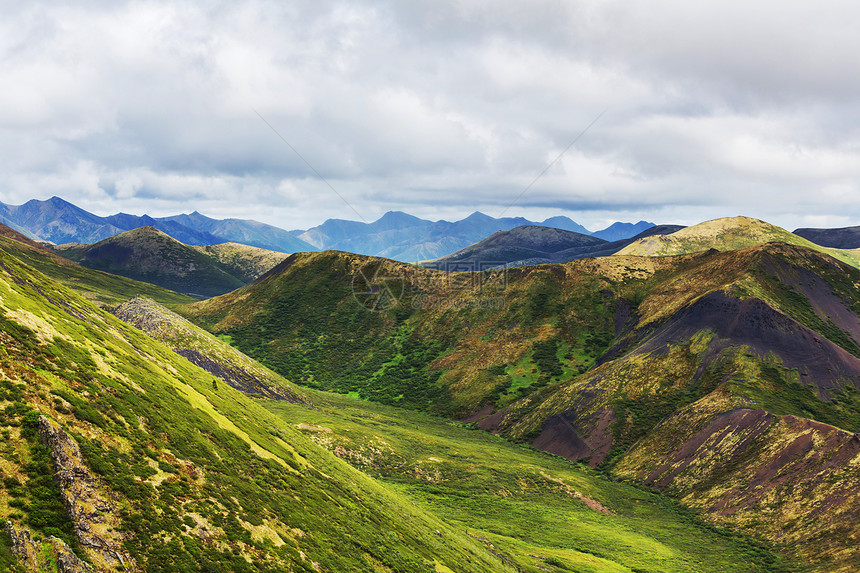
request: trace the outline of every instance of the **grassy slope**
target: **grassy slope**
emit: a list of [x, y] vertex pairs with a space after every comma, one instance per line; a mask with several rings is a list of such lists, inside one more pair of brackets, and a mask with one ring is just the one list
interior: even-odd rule
[[[851, 401], [822, 401], [815, 393], [818, 387], [809, 382], [805, 392], [796, 391], [791, 400], [787, 399], [789, 386], [797, 383], [799, 372], [782, 368], [779, 355], [730, 346], [724, 349], [715, 346], [714, 332], [703, 330], [668, 345], [649, 346], [649, 337], [670, 322], [674, 315], [712, 292], [723, 292], [742, 300], [759, 300], [836, 344], [849, 353], [860, 356], [856, 330], [853, 335], [837, 325], [801, 293], [802, 281], [819, 280], [857, 325], [859, 272], [813, 252], [783, 245], [769, 245], [725, 253], [704, 254], [690, 258], [675, 258], [676, 267], [666, 266], [649, 275], [646, 265], [640, 268], [643, 278], [615, 285], [621, 296], [636, 303], [637, 326], [614, 340], [613, 357], [579, 376], [568, 376], [542, 390], [539, 396], [515, 404], [507, 415], [519, 437], [534, 433], [548, 417], [563, 411], [579, 399], [582, 389], [600, 387], [602, 392], [591, 396], [585, 413], [594, 413], [620, 399], [664, 394], [665, 416], [682, 402], [688, 403], [705, 395], [725, 380], [732, 369], [744, 370], [750, 362], [758, 368], [776, 365], [781, 368], [777, 380], [769, 380], [756, 371], [750, 375], [744, 391], [773, 413], [803, 416], [856, 431], [860, 428], [860, 413]], [[832, 380], [836, 398], [843, 387], [850, 392], [856, 380]], [[798, 272], [793, 285], [789, 273]], [[671, 264], [672, 257], [660, 260]]]
[[[647, 340], [653, 330], [712, 291], [741, 299], [760, 300], [852, 353], [857, 353], [857, 338], [848, 332], [851, 314], [856, 322], [858, 272], [814, 251], [776, 244], [733, 251], [661, 258], [617, 257], [508, 271], [503, 290], [491, 279], [481, 285], [455, 286], [465, 275], [439, 275], [390, 262], [334, 253], [299, 256], [254, 287], [184, 309], [217, 331], [230, 333], [242, 348], [301, 380], [371, 398], [456, 415], [490, 404], [485, 414], [504, 406], [495, 425], [512, 439], [535, 440], [549, 418], [572, 411], [580, 435], [590, 441], [594, 463], [619, 461], [629, 447], [649, 434], [662, 419], [715, 391], [731, 391], [731, 400], [711, 402], [709, 416], [752, 403], [780, 415], [794, 415], [854, 429], [860, 421], [858, 402], [838, 387], [851, 388], [838, 381], [829, 401], [823, 401], [812, 390], [798, 383], [798, 374], [771, 357], [737, 347], [724, 352], [707, 330], [671, 344], [670, 351], [624, 354]], [[361, 309], [351, 295], [348, 278], [367, 261], [386, 276], [403, 276], [407, 286], [420, 285], [420, 291], [404, 288], [401, 305], [378, 314]], [[778, 512], [762, 524], [742, 523], [763, 537], [778, 538], [780, 530], [805, 508], [777, 501]], [[820, 284], [842, 307], [846, 316], [833, 318], [803, 293], [814, 284]], [[807, 558], [823, 563], [848, 548], [841, 533], [836, 547], [812, 541], [804, 550]], [[798, 522], [798, 533], [832, 531], [833, 519]], [[501, 308], [483, 307], [473, 301], [500, 291], [506, 300]], [[620, 349], [616, 359], [590, 370], [598, 356], [615, 344]], [[707, 497], [721, 491], [706, 483], [679, 493], [697, 492]], [[416, 309], [431, 296], [456, 302]], [[771, 452], [759, 452], [751, 466], [771, 464]], [[810, 478], [819, 496], [820, 479], [836, 479], [824, 472]], [[616, 326], [623, 327], [626, 315], [632, 316], [616, 339]], [[734, 372], [747, 373], [725, 384]], [[690, 435], [674, 435], [676, 445]], [[430, 387], [432, 398], [417, 391]]]
[[[800, 560], [814, 563], [817, 571], [852, 573], [857, 570], [859, 533], [857, 529], [860, 480], [855, 469], [859, 458], [856, 434], [791, 415], [774, 416], [733, 387], [744, 384], [743, 374], [754, 373], [756, 366], [751, 363], [744, 372], [735, 372], [729, 383], [665, 420], [634, 446], [618, 464], [615, 474], [660, 489], [682, 499], [685, 505], [719, 516], [722, 522], [776, 541]], [[788, 385], [786, 395], [798, 390]]]
[[220, 244], [190, 247], [213, 259], [232, 275], [246, 283], [252, 282], [270, 270], [286, 258], [287, 254], [236, 243], [224, 243]]
[[143, 227], [122, 233], [91, 245], [61, 245], [56, 248], [57, 252], [89, 268], [104, 271], [153, 284], [200, 298], [222, 294], [242, 286], [244, 282], [232, 275], [218, 262], [211, 257], [196, 250], [151, 227]]
[[[623, 571], [627, 568], [669, 571], [748, 570], [749, 563], [738, 564], [738, 555], [753, 561], [753, 569], [769, 570], [773, 557], [756, 545], [701, 524], [663, 498], [626, 486], [609, 482], [589, 470], [439, 418], [377, 405], [343, 396], [310, 392], [314, 408], [289, 405], [284, 402], [265, 402], [265, 406], [350, 463], [382, 481], [405, 497], [404, 503], [415, 503], [492, 547], [514, 561], [521, 570], [536, 571], [548, 563], [581, 571]], [[186, 345], [187, 325], [174, 320], [157, 324], [147, 320], [144, 329], [178, 347]], [[612, 506], [613, 516], [587, 506], [595, 495]], [[221, 354], [225, 343], [205, 335], [210, 356]]]
[[734, 250], [770, 242], [780, 242], [812, 249], [829, 255], [845, 263], [856, 267], [860, 266], [860, 251], [836, 249], [821, 246], [781, 228], [757, 219], [746, 217], [732, 217], [712, 220], [686, 228], [669, 235], [660, 235], [643, 238], [619, 251], [618, 255], [631, 256], [661, 256], [685, 254], [711, 249], [724, 250]]
[[70, 290], [0, 252], [0, 299], [2, 303], [0, 362], [0, 430], [5, 438], [0, 446], [0, 472], [25, 484], [21, 487], [5, 481], [0, 516], [37, 531], [68, 536], [69, 524], [50, 489], [27, 487], [35, 479], [51, 481], [49, 467], [32, 463], [39, 445], [22, 432], [35, 409], [54, 419], [77, 439], [90, 467], [117, 494], [125, 545], [146, 571], [261, 571], [312, 570], [315, 564], [328, 571], [433, 571], [435, 561], [457, 571], [503, 571], [509, 569], [484, 546], [419, 509], [403, 503], [403, 499], [319, 448], [284, 420], [267, 413], [258, 402], [226, 386], [213, 387], [209, 375], [135, 329], [99, 310]]
[[[614, 337], [614, 298], [611, 285], [625, 275], [625, 258], [573, 262], [562, 266], [511, 269], [502, 274], [450, 275], [391, 261], [336, 252], [293, 255], [277, 269], [249, 287], [180, 309], [182, 313], [214, 333], [231, 335], [238, 348], [292, 380], [341, 392], [356, 391], [370, 399], [464, 416], [484, 404], [492, 404], [507, 392], [505, 365], [517, 365], [534, 374], [535, 388], [569, 372], [580, 372], [590, 367]], [[383, 277], [400, 301], [382, 312], [370, 312], [366, 307], [379, 302], [376, 295], [354, 297], [353, 288], [361, 276]], [[664, 264], [659, 261], [643, 263], [650, 268]]]
[[245, 393], [277, 399], [285, 399], [298, 402], [306, 402], [303, 391], [281, 376], [230, 346], [229, 341], [217, 338], [149, 298], [135, 298], [114, 309], [112, 313], [126, 322], [140, 329], [227, 383]]
[[114, 306], [132, 297], [140, 295], [149, 297], [169, 307], [191, 302], [193, 298], [154, 285], [98, 271], [86, 269], [54, 253], [46, 248], [5, 237], [0, 237], [0, 246], [6, 252], [25, 262], [39, 271], [73, 289], [86, 298], [97, 304], [108, 306]]
[[721, 530], [713, 529], [666, 499], [643, 489], [606, 480], [590, 469], [439, 418], [335, 395], [312, 393], [318, 408], [310, 410], [280, 402], [268, 402], [267, 408], [301, 428], [306, 435], [398, 492], [408, 501], [439, 516], [506, 556], [520, 571], [687, 571], [782, 571], [775, 557], [762, 547]]
[[[699, 264], [680, 273], [658, 273], [643, 283], [638, 308], [644, 333], [631, 332], [631, 351], [580, 376], [561, 381], [503, 411], [495, 427], [512, 438], [534, 439], [552, 416], [565, 415], [586, 441], [603, 446], [592, 453], [598, 461], [616, 467], [619, 475], [658, 487], [683, 497], [686, 503], [765, 538], [776, 540], [824, 571], [849, 571], [857, 555], [856, 508], [860, 500], [860, 485], [852, 475], [851, 465], [858, 463], [851, 432], [860, 431], [860, 402], [855, 379], [833, 380], [825, 401], [816, 396], [817, 386], [796, 369], [785, 367], [779, 355], [725, 344], [706, 329], [669, 346], [648, 346], [651, 327], [710, 292], [723, 290], [743, 299], [759, 299], [856, 354], [857, 340], [837, 326], [800, 293], [818, 280], [846, 312], [833, 312], [834, 320], [856, 312], [860, 272], [807, 250], [775, 245], [699, 257]], [[728, 413], [743, 409], [771, 418], [762, 437], [749, 438], [751, 429], [742, 425], [715, 428], [710, 435], [705, 429]], [[614, 422], [601, 426], [596, 421], [610, 411]], [[815, 508], [829, 507], [823, 515]], [[811, 421], [840, 426], [843, 430]]]
[[[323, 408], [253, 400], [227, 387], [212, 388], [208, 375], [146, 336], [8, 256], [1, 254], [0, 295], [2, 302], [0, 365], [0, 425], [5, 439], [0, 450], [0, 471], [23, 484], [14, 488], [4, 481], [8, 503], [0, 503], [0, 519], [70, 539], [62, 510], [36, 509], [56, 506], [55, 493], [32, 488], [33, 479], [51, 479], [30, 462], [39, 448], [22, 430], [35, 409], [53, 418], [77, 439], [93, 471], [119, 496], [122, 522], [117, 528], [140, 566], [148, 571], [400, 571], [513, 571], [511, 560], [523, 570], [626, 571], [639, 566], [666, 571], [767, 571], [774, 557], [758, 546], [702, 526], [668, 502], [652, 494], [605, 481], [570, 464], [440, 420], [335, 397], [316, 396]], [[354, 437], [337, 443], [360, 454], [374, 450], [373, 435], [382, 433], [405, 459], [392, 471], [370, 471], [383, 481], [364, 476], [318, 446], [312, 426], [322, 422]], [[428, 454], [440, 455], [440, 480], [414, 472]], [[574, 490], [609, 507], [616, 516], [588, 509]], [[0, 563], [10, 560], [5, 546], [0, 549]], [[478, 511], [488, 511], [486, 520], [475, 520]], [[527, 554], [538, 550], [546, 561]]]

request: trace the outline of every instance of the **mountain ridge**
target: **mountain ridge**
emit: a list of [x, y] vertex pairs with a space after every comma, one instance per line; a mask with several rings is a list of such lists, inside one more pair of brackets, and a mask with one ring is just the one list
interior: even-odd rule
[[691, 253], [708, 249], [729, 250], [753, 246], [769, 242], [781, 242], [804, 247], [827, 254], [843, 262], [856, 267], [860, 266], [860, 251], [823, 247], [777, 226], [755, 218], [739, 216], [714, 219], [685, 228], [671, 234], [649, 237], [641, 239], [619, 251], [618, 255], [653, 256], [661, 256]]
[[85, 268], [58, 254], [53, 250], [24, 236], [0, 223], [0, 246], [5, 252], [56, 281], [60, 281], [77, 292], [81, 296], [102, 307], [113, 307], [133, 297], [143, 295], [169, 307], [195, 300], [185, 295], [147, 283], [103, 272]]
[[860, 226], [851, 226], [853, 227], [831, 228], [802, 228], [796, 229], [793, 233], [821, 246], [842, 249], [855, 249], [860, 248]]
[[[298, 235], [321, 250], [338, 250], [373, 256], [380, 256], [406, 262], [433, 260], [456, 252], [482, 240], [499, 231], [507, 231], [520, 226], [544, 226], [587, 235], [593, 235], [587, 229], [565, 216], [550, 217], [542, 222], [534, 222], [522, 217], [507, 217], [497, 219], [477, 211], [461, 220], [452, 222], [444, 220], [432, 221], [422, 219], [400, 212], [390, 211], [373, 223], [368, 223], [331, 219]], [[640, 232], [640, 227], [655, 225], [643, 221], [635, 225], [618, 223], [600, 232], [607, 232], [612, 236], [632, 236]]]
[[[860, 363], [859, 270], [808, 246], [769, 242], [729, 250], [731, 241], [750, 238], [742, 219], [722, 250], [708, 249], [660, 257], [621, 255], [484, 273], [442, 273], [385, 260], [335, 252], [293, 255], [260, 281], [236, 292], [179, 309], [181, 313], [214, 332], [229, 335], [239, 347], [298, 382], [341, 392], [357, 392], [364, 398], [452, 416], [504, 436], [681, 495], [712, 519], [776, 542], [787, 531], [785, 551], [815, 562], [819, 571], [850, 571], [856, 526], [844, 528], [860, 495], [856, 480], [849, 479], [851, 433], [860, 430]], [[787, 497], [771, 508], [766, 496], [748, 496], [742, 486], [742, 475], [770, 475], [767, 468], [788, 456], [798, 432], [830, 436], [819, 424], [838, 425], [842, 433], [831, 435], [839, 463], [819, 470], [797, 472], [763, 486], [775, 496], [788, 496], [793, 488], [807, 487], [818, 504], [834, 493], [827, 519]], [[751, 420], [759, 420], [780, 447], [774, 454], [760, 441], [742, 442]], [[719, 448], [744, 468], [733, 474], [700, 441], [719, 440], [731, 435]], [[721, 483], [731, 484], [730, 504], [755, 508], [734, 514], [715, 504]], [[701, 471], [684, 471], [685, 451], [695, 452]], [[651, 480], [661, 458], [674, 469], [659, 469], [665, 480]], [[357, 292], [351, 277], [375, 277]], [[693, 409], [698, 412], [695, 425], [682, 422]], [[714, 237], [726, 231], [726, 221], [712, 227]], [[732, 443], [750, 443], [752, 449], [729, 448]], [[808, 448], [803, 450], [810, 461], [819, 454]], [[754, 413], [731, 417], [740, 408]]]
[[188, 294], [200, 298], [222, 294], [255, 280], [286, 258], [287, 254], [236, 243], [224, 243], [212, 245], [186, 245], [154, 227], [139, 227], [90, 245], [83, 245], [75, 243], [54, 246], [52, 251], [90, 268], [101, 270]]
[[45, 201], [31, 200], [19, 206], [0, 204], [0, 221], [34, 239], [39, 239], [57, 244], [76, 242], [86, 244], [95, 243], [129, 230], [146, 226], [155, 227], [182, 242], [197, 245], [223, 243], [232, 241], [277, 251], [292, 252], [303, 250], [315, 250], [312, 246], [297, 238], [287, 231], [252, 220], [229, 219], [223, 220], [210, 219], [198, 213], [160, 218], [154, 218], [147, 215], [138, 216], [121, 213], [104, 217], [95, 215], [59, 197], [55, 196]]
[[[405, 573], [574, 570], [609, 571], [658, 569], [670, 573], [765, 573], [783, 562], [764, 546], [705, 524], [655, 493], [605, 479], [593, 471], [443, 420], [373, 406], [363, 401], [311, 392], [313, 407], [289, 401], [248, 396], [180, 355], [183, 347], [221, 354], [225, 344], [141, 299], [123, 310], [154, 338], [94, 306], [78, 294], [11, 255], [47, 251], [5, 238], [0, 260], [0, 412], [1, 519], [10, 538], [0, 534], [0, 569], [12, 572], [146, 571], [150, 573], [279, 573], [283, 571], [364, 571]], [[66, 262], [96, 283], [104, 274]], [[236, 358], [254, 371], [263, 368], [246, 358]]]
[[485, 239], [449, 255], [420, 263], [422, 266], [446, 270], [467, 270], [466, 266], [456, 269], [457, 264], [468, 264], [477, 269], [486, 269], [503, 266], [512, 267], [565, 262], [582, 258], [613, 255], [640, 238], [674, 232], [684, 227], [676, 225], [660, 225], [650, 227], [631, 238], [611, 242], [592, 235], [583, 235], [579, 233], [541, 226], [522, 226], [506, 231], [499, 231]]
[[231, 219], [215, 220], [198, 212], [156, 218], [120, 213], [103, 217], [92, 214], [55, 195], [46, 201], [31, 200], [20, 206], [0, 204], [0, 221], [32, 238], [58, 244], [73, 243], [92, 244], [126, 231], [145, 226], [152, 226], [183, 243], [196, 246], [232, 242], [288, 253], [318, 250], [343, 250], [398, 259], [406, 262], [434, 259], [457, 251], [481, 240], [498, 231], [525, 225], [539, 225], [617, 240], [632, 237], [653, 224], [642, 221], [635, 224], [619, 222], [594, 233], [565, 216], [554, 216], [537, 223], [521, 217], [494, 218], [477, 211], [459, 221], [428, 221], [400, 211], [389, 211], [372, 223], [337, 219], [330, 219], [311, 229], [289, 231], [253, 220]]
[[57, 246], [55, 250], [60, 254], [87, 267], [150, 283], [199, 298], [221, 294], [242, 286], [245, 282], [234, 276], [215, 258], [182, 243], [153, 227], [140, 227], [89, 245], [70, 244]]

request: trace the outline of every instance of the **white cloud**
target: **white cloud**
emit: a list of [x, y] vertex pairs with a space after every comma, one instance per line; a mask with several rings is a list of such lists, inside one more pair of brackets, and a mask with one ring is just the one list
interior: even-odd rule
[[860, 222], [857, 198], [860, 170], [859, 37], [854, 28], [860, 8], [843, 2], [687, 2], [660, 0], [647, 3], [486, 0], [381, 2], [371, 0], [281, 3], [258, 0], [233, 4], [155, 0], [146, 2], [22, 3], [0, 9], [0, 170], [3, 201], [15, 203], [56, 195], [97, 210], [166, 214], [196, 209], [212, 216], [250, 216], [287, 227], [313, 225], [328, 217], [356, 216], [256, 115], [256, 110], [367, 219], [392, 208], [456, 219], [478, 208], [496, 215], [605, 108], [607, 113], [507, 214], [536, 216], [563, 212], [589, 226], [617, 218], [688, 222], [742, 212], [793, 227], [813, 221]]

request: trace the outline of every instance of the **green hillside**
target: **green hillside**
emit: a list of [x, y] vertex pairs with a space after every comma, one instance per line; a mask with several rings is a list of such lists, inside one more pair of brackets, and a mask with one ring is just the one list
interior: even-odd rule
[[182, 356], [224, 382], [248, 395], [260, 396], [272, 399], [303, 403], [308, 402], [303, 392], [289, 381], [232, 347], [228, 342], [217, 338], [151, 299], [136, 297], [112, 310], [113, 314], [124, 321], [144, 331], [150, 336], [163, 343]]
[[[0, 564], [5, 570], [194, 572], [337, 571], [419, 572], [556, 571], [778, 571], [790, 569], [761, 545], [709, 526], [655, 493], [606, 481], [593, 471], [427, 415], [411, 414], [342, 397], [311, 393], [312, 405], [247, 396], [178, 355], [183, 346], [225, 355], [250, 369], [254, 365], [152, 302], [138, 301], [123, 309], [131, 315], [145, 315], [138, 324], [178, 348], [174, 351], [4, 252], [0, 252], [0, 472], [0, 518], [17, 541], [0, 534]], [[12, 554], [17, 551], [28, 552], [26, 569]]]
[[58, 253], [84, 266], [160, 286], [198, 298], [204, 298], [228, 292], [246, 283], [229, 273], [219, 262], [207, 255], [179, 242], [168, 235], [151, 227], [141, 227], [109, 238], [91, 245], [60, 245], [55, 248]]
[[713, 249], [722, 250], [732, 250], [749, 247], [771, 242], [780, 242], [812, 249], [829, 255], [843, 262], [856, 267], [860, 266], [860, 252], [823, 247], [781, 228], [757, 219], [746, 217], [732, 217], [712, 220], [688, 227], [668, 235], [659, 235], [642, 238], [617, 253], [623, 256], [661, 256], [685, 254]]
[[268, 402], [266, 408], [292, 423], [314, 441], [401, 494], [405, 500], [444, 519], [507, 558], [519, 571], [669, 571], [789, 571], [793, 568], [760, 545], [726, 530], [714, 528], [668, 499], [646, 489], [611, 481], [588, 468], [441, 418], [341, 396], [313, 392], [314, 410], [282, 402]]
[[[102, 570], [116, 570], [116, 554], [145, 571], [436, 571], [513, 571], [484, 545], [420, 509], [404, 503], [402, 498], [320, 448], [289, 423], [267, 412], [258, 402], [225, 385], [212, 386], [212, 376], [139, 331], [96, 308], [72, 291], [0, 252], [0, 295], [2, 306], [0, 358], [3, 444], [0, 459], [4, 490], [0, 519], [11, 521], [17, 530], [31, 530], [41, 542], [40, 563], [56, 562], [51, 536], [65, 540], [77, 554]], [[53, 486], [51, 454], [75, 452], [69, 441], [57, 451], [42, 447], [39, 434], [52, 425], [63, 429], [78, 445], [92, 479], [77, 470], [71, 487], [95, 487], [88, 500], [99, 500], [100, 516], [84, 522], [89, 532], [63, 512], [64, 487]], [[104, 550], [75, 540], [97, 535]], [[5, 541], [0, 558], [9, 560]]]
[[[860, 316], [860, 271], [815, 250], [778, 242], [748, 248], [661, 257], [618, 256], [479, 274], [444, 274], [390, 261], [334, 252], [294, 255], [254, 285], [179, 310], [216, 334], [229, 335], [237, 347], [294, 381], [381, 402], [464, 419], [496, 433], [682, 497], [716, 523], [728, 524], [778, 544], [822, 571], [851, 571], [849, 564], [857, 558], [857, 521], [851, 518], [860, 492], [850, 470], [858, 455], [852, 433], [860, 430]], [[785, 466], [794, 454], [803, 459], [832, 458], [830, 465]], [[802, 489], [809, 497], [791, 497]], [[747, 492], [746, 483], [762, 484]], [[827, 504], [826, 518], [817, 508]]]
[[31, 266], [39, 271], [73, 289], [89, 300], [99, 305], [114, 306], [136, 296], [145, 296], [171, 307], [193, 301], [191, 297], [150, 284], [107, 273], [90, 270], [80, 266], [44, 247], [29, 240], [5, 226], [0, 224], [0, 246], [4, 251]]
[[249, 283], [255, 280], [273, 268], [289, 255], [283, 253], [237, 243], [223, 243], [214, 245], [191, 246], [196, 250], [211, 258], [218, 263], [233, 276], [239, 279], [244, 283]]

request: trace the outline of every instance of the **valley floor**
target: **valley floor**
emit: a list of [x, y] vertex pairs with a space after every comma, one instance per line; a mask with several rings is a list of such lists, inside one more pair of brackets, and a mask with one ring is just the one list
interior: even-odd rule
[[313, 393], [314, 409], [281, 401], [263, 401], [267, 409], [355, 467], [379, 480], [407, 505], [413, 505], [439, 517], [483, 544], [522, 571], [632, 572], [719, 572], [800, 571], [749, 539], [709, 525], [668, 498], [636, 486], [611, 481], [594, 470], [445, 419], [329, 393]]

